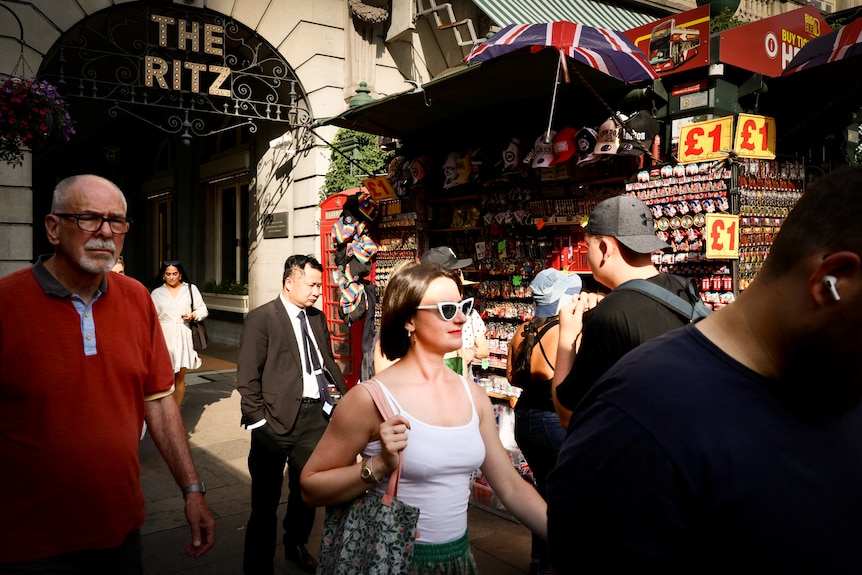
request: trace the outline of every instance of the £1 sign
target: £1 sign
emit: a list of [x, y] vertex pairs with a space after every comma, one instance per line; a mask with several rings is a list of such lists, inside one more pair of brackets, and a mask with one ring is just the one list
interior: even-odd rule
[[679, 163], [682, 164], [706, 161], [725, 158], [732, 145], [732, 132], [733, 116], [688, 124], [681, 127], [679, 139]]
[[363, 186], [367, 189], [373, 200], [377, 201], [395, 198], [396, 194], [389, 180], [384, 175], [362, 180]]
[[745, 114], [739, 114], [734, 142], [734, 150], [739, 157], [743, 157], [763, 159], [775, 159], [776, 136], [775, 119], [767, 117]]
[[706, 215], [706, 227], [705, 234], [707, 259], [739, 259], [739, 216], [735, 215], [710, 213]]

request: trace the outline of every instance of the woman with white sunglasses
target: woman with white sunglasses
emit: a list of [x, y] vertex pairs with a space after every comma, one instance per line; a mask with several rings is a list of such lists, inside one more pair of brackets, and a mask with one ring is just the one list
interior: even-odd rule
[[531, 485], [521, 478], [500, 441], [494, 411], [484, 389], [445, 366], [443, 355], [462, 346], [462, 328], [473, 308], [472, 298], [464, 299], [459, 273], [433, 264], [407, 264], [391, 276], [384, 295], [380, 341], [383, 354], [398, 361], [375, 376], [396, 416], [384, 422], [368, 393], [361, 385], [343, 397], [324, 435], [304, 469], [301, 480], [305, 501], [311, 505], [325, 506], [347, 503], [369, 489], [385, 493], [389, 475], [401, 461], [402, 467], [397, 496], [402, 502], [420, 508], [418, 532], [410, 573], [478, 573], [467, 535], [467, 515], [471, 473], [479, 467], [508, 510], [536, 534], [546, 538], [546, 504]]

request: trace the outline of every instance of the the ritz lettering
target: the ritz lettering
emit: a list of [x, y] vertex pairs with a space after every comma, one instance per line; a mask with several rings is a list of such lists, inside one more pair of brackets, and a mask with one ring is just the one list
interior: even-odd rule
[[[154, 56], [146, 56], [144, 84], [148, 87], [157, 86], [165, 90], [182, 90], [185, 82], [192, 93], [201, 93], [201, 77], [204, 72], [216, 74], [206, 91], [211, 95], [230, 97], [231, 93], [229, 89], [222, 87], [230, 84], [231, 69], [225, 66], [198, 63], [190, 61], [173, 60], [169, 62], [162, 58]], [[150, 19], [158, 24], [158, 41], [160, 47], [167, 47], [169, 36], [175, 35], [178, 50], [200, 53], [202, 47], [204, 53], [211, 56], [222, 56], [224, 52], [223, 26], [176, 19], [171, 17], [152, 14]], [[186, 69], [189, 73], [183, 74]]]

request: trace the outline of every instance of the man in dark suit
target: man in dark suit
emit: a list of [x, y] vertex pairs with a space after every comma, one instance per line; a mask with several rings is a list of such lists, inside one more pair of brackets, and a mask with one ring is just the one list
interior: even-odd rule
[[246, 532], [244, 554], [244, 574], [249, 575], [272, 575], [276, 544], [277, 510], [282, 490], [285, 464], [289, 459], [288, 474], [289, 493], [286, 515], [283, 522], [285, 556], [303, 571], [315, 573], [317, 563], [305, 547], [314, 522], [316, 509], [306, 506], [302, 500], [299, 479], [304, 466], [325, 430], [333, 405], [324, 377], [327, 372], [342, 395], [348, 390], [332, 353], [329, 333], [323, 313], [312, 307], [322, 292], [322, 266], [313, 256], [293, 255], [286, 259], [281, 293], [276, 299], [250, 312], [244, 321], [237, 367], [237, 385], [241, 398], [242, 422], [252, 433], [248, 463], [252, 481], [252, 508]]

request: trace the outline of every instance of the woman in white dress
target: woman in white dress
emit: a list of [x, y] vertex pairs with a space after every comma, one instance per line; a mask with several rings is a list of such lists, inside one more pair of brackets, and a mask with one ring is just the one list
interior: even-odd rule
[[153, 290], [151, 294], [171, 357], [175, 378], [175, 387], [174, 396], [178, 404], [181, 405], [185, 394], [185, 374], [187, 369], [198, 369], [202, 363], [198, 353], [193, 349], [192, 334], [187, 322], [194, 320], [203, 321], [209, 314], [198, 287], [182, 280], [186, 275], [181, 263], [176, 260], [163, 261], [160, 267], [160, 275], [164, 282], [163, 285]]

